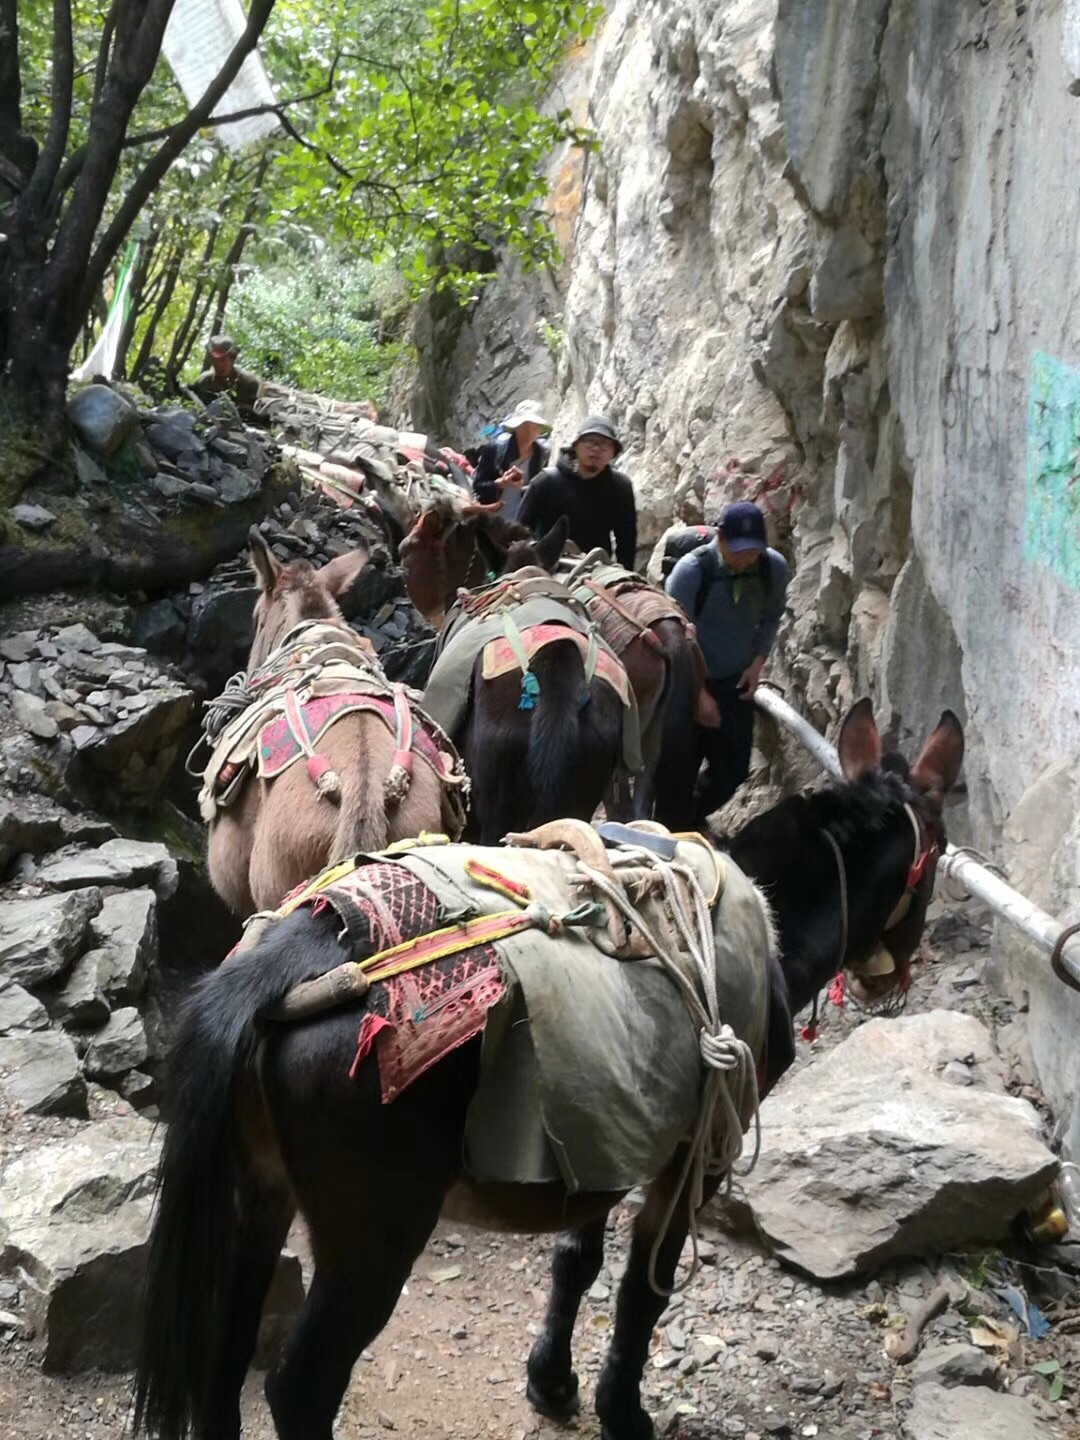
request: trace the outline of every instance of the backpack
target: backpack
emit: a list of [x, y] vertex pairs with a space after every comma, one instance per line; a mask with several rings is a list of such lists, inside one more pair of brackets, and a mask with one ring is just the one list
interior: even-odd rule
[[[715, 541], [717, 533], [715, 527], [699, 525], [688, 527], [672, 532], [665, 543], [661, 564], [661, 572], [665, 582], [674, 566], [683, 556]], [[695, 599], [692, 619], [697, 623], [703, 611], [712, 587], [720, 573], [716, 562], [705, 565], [700, 585]], [[765, 595], [771, 592], [773, 577], [767, 550], [762, 556], [756, 571], [762, 583]]]
[[695, 525], [673, 530], [666, 539], [661, 560], [661, 576], [665, 582], [679, 559], [715, 539], [717, 531], [713, 526]]

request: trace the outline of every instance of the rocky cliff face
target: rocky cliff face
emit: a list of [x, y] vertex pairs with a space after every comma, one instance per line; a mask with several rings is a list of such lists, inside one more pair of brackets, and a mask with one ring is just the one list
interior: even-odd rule
[[[611, 410], [628, 438], [626, 464], [638, 487], [646, 542], [676, 518], [696, 519], [735, 494], [761, 499], [797, 569], [778, 667], [796, 703], [822, 726], [832, 725], [852, 694], [870, 692], [901, 741], [925, 733], [947, 703], [967, 722], [969, 804], [958, 825], [982, 848], [1039, 881], [1039, 902], [1070, 915], [1080, 903], [1080, 825], [1073, 810], [1044, 826], [1030, 820], [1053, 777], [1080, 771], [1080, 374], [1080, 216], [1074, 179], [1080, 171], [1080, 8], [1074, 4], [917, 0], [613, 0], [596, 41], [568, 63], [556, 97], [586, 115], [603, 142], [596, 156], [557, 155], [552, 162], [552, 211], [566, 250], [562, 273], [537, 280], [504, 273], [452, 339], [445, 318], [421, 334], [441, 401], [417, 418], [460, 436], [497, 417], [523, 392], [545, 400], [563, 436], [586, 410]], [[1028, 952], [1013, 956], [1007, 974], [1046, 1015], [1035, 1041], [1045, 1083], [1064, 1097], [1080, 1077], [1059, 1036], [1080, 1021], [1080, 1007]]]

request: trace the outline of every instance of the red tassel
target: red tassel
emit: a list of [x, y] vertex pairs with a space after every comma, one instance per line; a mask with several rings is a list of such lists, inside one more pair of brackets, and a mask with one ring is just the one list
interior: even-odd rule
[[313, 783], [317, 783], [321, 776], [331, 768], [330, 762], [322, 755], [314, 754], [308, 758], [306, 764], [307, 772]]
[[801, 1038], [810, 1043], [816, 1040], [818, 1034], [818, 1030], [816, 1024], [807, 1024], [800, 1032]]
[[834, 978], [829, 987], [828, 996], [829, 1001], [838, 1008], [844, 1008], [845, 1002], [846, 981], [844, 973], [840, 972]]

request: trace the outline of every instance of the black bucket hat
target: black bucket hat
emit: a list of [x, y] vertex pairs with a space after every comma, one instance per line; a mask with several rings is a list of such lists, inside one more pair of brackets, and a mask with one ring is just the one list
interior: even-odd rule
[[587, 435], [599, 435], [613, 442], [616, 456], [620, 454], [623, 448], [610, 418], [604, 415], [593, 415], [585, 418], [571, 444], [571, 450]]

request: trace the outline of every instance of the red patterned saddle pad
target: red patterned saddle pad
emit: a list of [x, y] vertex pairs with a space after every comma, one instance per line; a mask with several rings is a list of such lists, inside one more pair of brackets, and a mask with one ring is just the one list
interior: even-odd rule
[[[327, 729], [345, 714], [366, 711], [378, 714], [392, 734], [397, 732], [393, 700], [368, 694], [354, 693], [328, 695], [307, 700], [300, 707], [307, 738], [314, 749]], [[260, 731], [258, 747], [258, 773], [262, 778], [273, 779], [304, 755], [300, 745], [290, 729], [286, 717], [282, 715], [271, 721]], [[419, 722], [419, 718], [414, 710], [413, 750], [440, 775], [446, 773], [449, 767], [434, 739]]]
[[[493, 946], [482, 945], [373, 984], [367, 996], [350, 1076], [373, 1050], [378, 1060], [383, 1104], [390, 1102], [442, 1058], [483, 1031], [489, 1009], [504, 995], [505, 983]], [[335, 881], [331, 890], [314, 896], [310, 902], [314, 914], [331, 905], [343, 921], [357, 960], [437, 929], [441, 909], [434, 893], [402, 865], [374, 861]]]
[[[569, 640], [577, 645], [584, 662], [589, 649], [589, 638], [567, 626], [554, 623], [546, 623], [525, 627], [520, 632], [523, 646], [530, 663], [536, 654], [552, 643]], [[507, 636], [500, 636], [484, 644], [482, 678], [489, 679], [520, 669], [519, 661]], [[630, 702], [628, 677], [624, 668], [614, 655], [601, 646], [597, 651], [596, 674], [615, 690], [624, 706], [628, 706]]]

